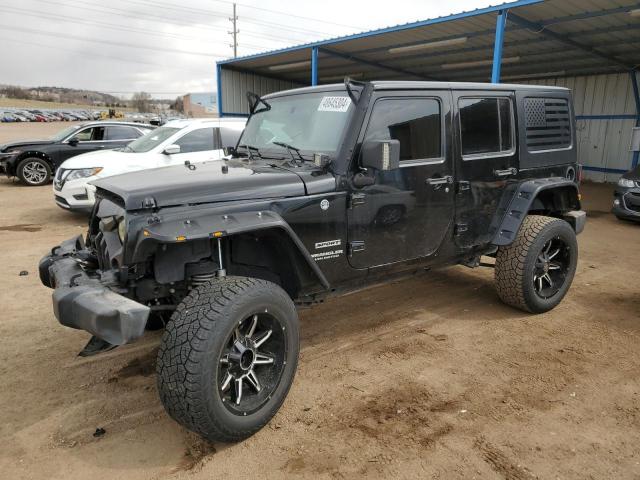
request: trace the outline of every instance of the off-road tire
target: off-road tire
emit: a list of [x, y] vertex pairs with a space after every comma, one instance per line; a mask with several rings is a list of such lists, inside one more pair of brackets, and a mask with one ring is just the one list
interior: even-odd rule
[[[299, 350], [298, 319], [295, 305], [285, 291], [276, 284], [263, 280], [245, 277], [227, 277], [209, 282], [192, 290], [179, 305], [166, 326], [157, 359], [157, 384], [161, 400], [168, 414], [184, 427], [197, 433], [209, 441], [234, 442], [247, 438], [263, 427], [278, 411], [287, 395], [296, 371]], [[266, 309], [283, 324], [282, 333], [286, 335], [287, 349], [279, 380], [269, 399], [256, 411], [243, 416], [231, 413], [223, 402], [219, 388], [219, 358], [225, 347], [225, 342], [245, 316]]]
[[[22, 184], [29, 186], [40, 186], [48, 184], [51, 180], [52, 176], [52, 169], [50, 164], [44, 159], [36, 157], [28, 157], [19, 162], [16, 169], [16, 175]], [[28, 174], [26, 170], [27, 167], [32, 165], [38, 165], [42, 172], [41, 178], [35, 181], [33, 176]]]
[[[565, 221], [557, 218], [535, 215], [529, 215], [524, 219], [516, 238], [512, 244], [498, 248], [495, 265], [495, 280], [497, 292], [501, 300], [505, 303], [516, 308], [532, 313], [541, 313], [551, 310], [560, 303], [571, 285], [576, 269], [578, 254], [578, 247], [575, 233], [571, 226]], [[536, 260], [544, 245], [552, 238], [561, 238], [568, 246], [571, 253], [564, 282], [558, 292], [550, 298], [544, 299], [537, 295], [533, 282], [533, 278]]]

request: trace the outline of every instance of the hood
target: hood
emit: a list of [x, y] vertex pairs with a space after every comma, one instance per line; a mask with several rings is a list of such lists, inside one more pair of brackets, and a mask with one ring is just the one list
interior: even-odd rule
[[0, 152], [4, 152], [11, 149], [23, 147], [27, 146], [42, 145], [52, 144], [55, 142], [51, 140], [26, 140], [22, 141], [7, 143], [0, 146]]
[[213, 161], [192, 165], [193, 170], [184, 165], [166, 167], [149, 170], [145, 170], [112, 176], [90, 182], [97, 187], [114, 193], [123, 199], [127, 210], [143, 209], [151, 200], [158, 208], [177, 205], [300, 196], [306, 195], [305, 185], [298, 175], [285, 169], [264, 164], [247, 164], [236, 162]]
[[111, 150], [98, 150], [75, 156], [65, 161], [61, 166], [61, 168], [68, 169], [87, 168], [103, 166], [105, 162], [117, 162], [124, 163], [131, 159], [135, 159], [135, 156], [139, 156], [141, 154]]
[[640, 163], [638, 166], [622, 175], [622, 179], [623, 178], [636, 181], [640, 181]]

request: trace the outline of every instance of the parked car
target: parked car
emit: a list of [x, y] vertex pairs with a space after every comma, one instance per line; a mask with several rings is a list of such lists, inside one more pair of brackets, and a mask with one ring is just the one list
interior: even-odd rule
[[[42, 283], [53, 289], [54, 312], [61, 323], [94, 335], [81, 355], [95, 354], [141, 338], [150, 316], [174, 311], [167, 322], [157, 358], [158, 388], [163, 406], [172, 418], [210, 441], [239, 441], [261, 429], [280, 408], [293, 381], [298, 361], [299, 331], [296, 305], [310, 305], [337, 295], [444, 265], [487, 266], [494, 268], [497, 294], [504, 303], [529, 313], [544, 313], [559, 305], [572, 283], [578, 260], [577, 236], [583, 229], [587, 215], [580, 209], [574, 117], [570, 90], [564, 88], [524, 85], [392, 81], [325, 85], [271, 94], [263, 98], [251, 94], [250, 118], [230, 160], [128, 173], [94, 181], [97, 191], [88, 233], [63, 242], [42, 259], [39, 268]], [[391, 222], [378, 222], [371, 211], [387, 203], [407, 209]], [[495, 265], [480, 261], [482, 255], [495, 257]], [[399, 191], [407, 192], [416, 200], [408, 203]]]
[[92, 151], [110, 149], [122, 147], [153, 129], [151, 125], [132, 124], [120, 122], [88, 122], [66, 128], [47, 140], [21, 141], [0, 145], [0, 171], [11, 177], [15, 176], [24, 184], [30, 186], [39, 186], [48, 183], [59, 166], [67, 159], [80, 154]]
[[640, 221], [640, 164], [628, 172], [622, 175], [617, 184], [614, 193], [613, 207], [612, 211], [616, 217], [622, 220], [629, 220]]
[[5, 123], [11, 123], [16, 121], [16, 119], [14, 115], [10, 112], [0, 112], [0, 121], [1, 121]]
[[29, 120], [31, 122], [32, 122], [36, 121], [35, 116], [31, 113], [25, 110], [21, 110], [19, 113]]
[[57, 204], [63, 209], [89, 212], [95, 201], [95, 187], [89, 183], [101, 178], [133, 171], [182, 164], [187, 161], [193, 164], [211, 160], [218, 160], [224, 156], [223, 148], [235, 146], [246, 122], [244, 119], [206, 119], [175, 121], [146, 134], [123, 148], [107, 151], [96, 151], [74, 157], [64, 162], [57, 171], [53, 183], [54, 197]]

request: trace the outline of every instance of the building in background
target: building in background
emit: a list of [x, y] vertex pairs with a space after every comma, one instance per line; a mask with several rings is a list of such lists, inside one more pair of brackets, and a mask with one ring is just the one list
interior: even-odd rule
[[183, 102], [184, 114], [189, 117], [218, 117], [216, 98], [216, 92], [204, 92], [202, 93], [191, 93], [184, 95]]

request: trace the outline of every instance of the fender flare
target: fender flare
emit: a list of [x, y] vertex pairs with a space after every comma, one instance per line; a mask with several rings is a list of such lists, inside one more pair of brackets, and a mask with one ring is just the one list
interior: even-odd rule
[[216, 213], [205, 213], [192, 217], [188, 220], [172, 220], [156, 223], [145, 227], [139, 232], [134, 252], [144, 251], [149, 242], [164, 244], [169, 243], [184, 243], [192, 240], [215, 239], [229, 237], [237, 234], [277, 228], [283, 230], [287, 236], [291, 239], [320, 283], [326, 290], [330, 290], [330, 285], [324, 274], [303, 243], [286, 221], [278, 213], [266, 210], [224, 214]]
[[18, 166], [22, 160], [32, 157], [36, 157], [46, 161], [49, 165], [53, 174], [51, 175], [55, 174], [55, 170], [53, 162], [50, 156], [40, 151], [34, 150], [28, 150], [21, 153], [17, 156], [9, 163], [7, 163], [7, 167], [8, 172], [12, 175], [17, 175], [17, 170]]
[[551, 177], [551, 178], [528, 180], [518, 184], [512, 194], [503, 197], [503, 203], [508, 202], [506, 206], [501, 206], [497, 212], [503, 215], [497, 215], [498, 223], [495, 235], [491, 243], [497, 246], [509, 245], [514, 241], [522, 223], [532, 205], [539, 193], [543, 191], [561, 188], [568, 188], [574, 190], [577, 202], [577, 208], [580, 209], [579, 201], [578, 186], [574, 181], [561, 177]]

